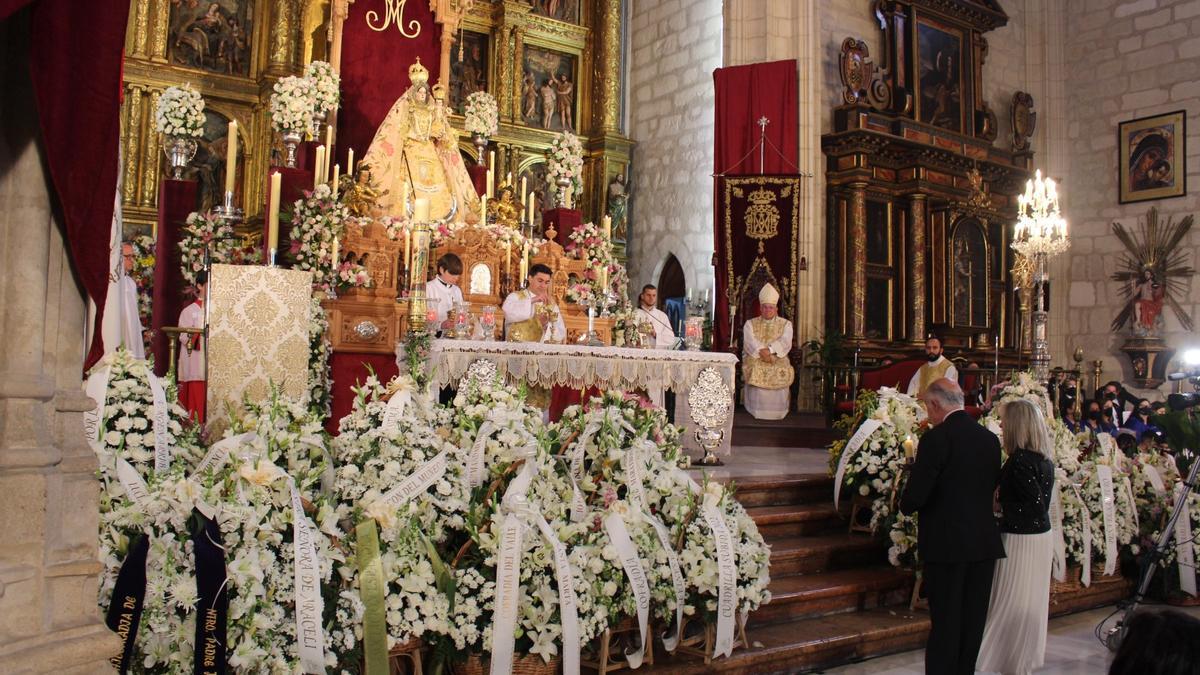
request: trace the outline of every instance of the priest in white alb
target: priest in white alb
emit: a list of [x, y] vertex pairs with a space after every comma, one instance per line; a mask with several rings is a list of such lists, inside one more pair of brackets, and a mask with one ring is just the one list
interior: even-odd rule
[[747, 411], [757, 419], [775, 420], [784, 418], [788, 414], [790, 399], [790, 387], [794, 378], [794, 371], [788, 356], [792, 344], [793, 330], [792, 323], [778, 315], [779, 292], [770, 284], [766, 284], [759, 293], [759, 316], [746, 322], [743, 329], [743, 356], [742, 367], [744, 386], [744, 401]]
[[670, 325], [669, 319], [665, 312], [657, 308], [657, 287], [651, 284], [645, 284], [639, 296], [639, 306], [636, 313], [639, 322], [652, 325], [655, 336], [655, 347], [659, 349], [672, 349], [676, 342], [676, 337]]
[[552, 270], [544, 264], [537, 263], [530, 267], [527, 276], [527, 288], [512, 292], [505, 299], [502, 306], [504, 316], [507, 340], [514, 342], [538, 342], [561, 343], [566, 339], [566, 329], [562, 314], [550, 294], [550, 284], [552, 277]]
[[956, 367], [943, 354], [942, 340], [937, 335], [931, 335], [925, 341], [925, 355], [928, 361], [922, 365], [910, 380], [906, 393], [911, 396], [920, 396], [936, 380], [944, 378], [957, 382], [958, 376]]
[[453, 327], [455, 318], [450, 315], [456, 305], [464, 304], [464, 296], [458, 283], [463, 270], [463, 265], [460, 258], [455, 253], [446, 253], [439, 258], [436, 264], [437, 275], [426, 283], [426, 297], [427, 307], [436, 311], [437, 315], [437, 322], [436, 333]]

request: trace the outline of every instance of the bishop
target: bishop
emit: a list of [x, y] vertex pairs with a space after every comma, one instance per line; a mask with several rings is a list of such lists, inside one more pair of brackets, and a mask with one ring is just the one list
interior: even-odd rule
[[743, 329], [743, 358], [744, 400], [746, 408], [756, 419], [775, 420], [784, 418], [789, 410], [790, 388], [794, 378], [794, 370], [788, 358], [793, 336], [793, 324], [778, 315], [779, 292], [770, 284], [766, 284], [759, 293], [759, 316], [746, 322]]

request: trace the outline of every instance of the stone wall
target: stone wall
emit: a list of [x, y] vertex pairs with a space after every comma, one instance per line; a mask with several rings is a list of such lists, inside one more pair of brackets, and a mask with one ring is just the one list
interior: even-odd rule
[[[1200, 4], [1192, 0], [1070, 0], [1065, 4], [1068, 21], [1065, 80], [1070, 83], [1066, 98], [1069, 121], [1067, 131], [1069, 167], [1063, 187], [1068, 201], [1065, 206], [1073, 245], [1069, 253], [1067, 320], [1073, 343], [1083, 347], [1089, 358], [1102, 358], [1105, 378], [1132, 379], [1132, 370], [1120, 348], [1125, 336], [1110, 333], [1109, 324], [1122, 307], [1120, 284], [1110, 280], [1125, 249], [1110, 230], [1114, 221], [1134, 228], [1152, 205], [1159, 208], [1160, 217], [1171, 216], [1177, 219], [1200, 212], [1200, 192], [1195, 186], [1200, 178], [1200, 101]], [[1178, 110], [1188, 111], [1187, 159], [1176, 166], [1191, 175], [1190, 193], [1186, 197], [1119, 205], [1117, 125], [1123, 121]], [[1165, 338], [1177, 349], [1200, 346], [1196, 333], [1184, 331], [1174, 315], [1167, 310]], [[1200, 319], [1200, 281], [1192, 280], [1180, 304], [1195, 319]], [[1200, 225], [1184, 243], [1192, 266], [1200, 267]]]
[[96, 603], [100, 566], [97, 559], [98, 491], [95, 456], [83, 438], [82, 413], [95, 405], [80, 388], [85, 308], [52, 207], [51, 194], [40, 143], [26, 59], [12, 55], [25, 52], [24, 34], [13, 19], [0, 23], [0, 43], [14, 47], [0, 51], [0, 192], [0, 295], [0, 415], [0, 673], [112, 673], [106, 659], [119, 649], [118, 639], [104, 625]]
[[676, 256], [683, 267], [689, 291], [713, 287], [712, 253], [713, 249], [712, 193], [714, 102], [712, 71], [722, 65], [722, 0], [667, 0], [656, 2], [630, 2], [630, 86], [629, 135], [638, 142], [634, 152], [630, 209], [632, 226], [629, 259], [630, 289], [655, 281], [670, 253]]

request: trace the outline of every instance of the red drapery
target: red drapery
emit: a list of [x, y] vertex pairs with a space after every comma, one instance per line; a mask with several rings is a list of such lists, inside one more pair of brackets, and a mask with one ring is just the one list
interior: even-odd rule
[[399, 371], [394, 354], [371, 354], [344, 352], [335, 352], [330, 359], [330, 369], [333, 382], [331, 394], [331, 416], [326, 420], [325, 427], [330, 434], [338, 434], [338, 421], [351, 413], [355, 396], [351, 388], [360, 386], [373, 371], [380, 381], [386, 383], [397, 375]]
[[[770, 121], [766, 129], [767, 144], [764, 150], [761, 172], [768, 174], [786, 174], [796, 171], [798, 130], [797, 65], [795, 59], [715, 69], [714, 73], [715, 95], [715, 130], [714, 174], [743, 174], [760, 173], [758, 145], [761, 133], [757, 121], [764, 116]], [[716, 314], [714, 318], [714, 350], [728, 349], [730, 334], [727, 291], [729, 285], [728, 260], [720, 244], [725, 240], [723, 221], [715, 211], [716, 200], [716, 184], [714, 180], [714, 239], [716, 250]]]
[[190, 298], [185, 302], [182, 291], [185, 285], [181, 268], [181, 252], [179, 247], [187, 217], [195, 209], [198, 186], [197, 181], [164, 179], [160, 183], [158, 206], [158, 219], [152, 304], [152, 349], [156, 374], [163, 377], [169, 369], [170, 337], [160, 330], [165, 326], [177, 326], [181, 310], [190, 302]]
[[0, 0], [0, 21], [29, 4], [29, 62], [48, 168], [61, 209], [72, 263], [84, 288], [97, 306], [96, 323], [84, 366], [89, 367], [103, 355], [101, 324], [108, 281], [108, 245], [118, 173], [119, 113], [122, 59], [129, 2], [79, 2], [75, 0]]
[[[346, 168], [347, 150], [352, 147], [358, 160], [364, 156], [377, 128], [399, 96], [410, 86], [408, 68], [419, 57], [422, 65], [430, 71], [430, 85], [436, 83], [439, 73], [441, 26], [435, 22], [428, 2], [410, 2], [403, 5], [403, 14], [399, 22], [393, 21], [382, 30], [373, 30], [383, 25], [387, 15], [383, 0], [359, 0], [349, 7], [349, 14], [344, 24], [340, 71], [342, 100], [337, 119], [337, 139], [335, 153], [338, 161]], [[417, 33], [412, 39], [401, 34], [401, 28], [408, 36]]]

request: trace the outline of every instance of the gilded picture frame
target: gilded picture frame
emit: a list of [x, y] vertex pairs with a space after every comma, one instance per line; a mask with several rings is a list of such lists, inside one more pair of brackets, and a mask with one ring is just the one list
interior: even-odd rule
[[1186, 196], [1186, 111], [1180, 110], [1121, 122], [1118, 126], [1119, 203], [1123, 204], [1144, 201]]
[[968, 67], [966, 60], [967, 39], [961, 29], [918, 14], [912, 28], [917, 49], [915, 91], [916, 120], [957, 133], [964, 133], [967, 128], [965, 121], [966, 111], [970, 104], [964, 85], [964, 67]]

